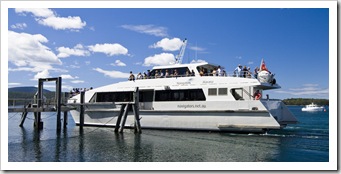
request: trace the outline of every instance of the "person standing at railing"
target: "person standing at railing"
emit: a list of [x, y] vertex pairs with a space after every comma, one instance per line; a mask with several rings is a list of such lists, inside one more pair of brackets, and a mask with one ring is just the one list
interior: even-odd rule
[[243, 77], [245, 78], [247, 74], [247, 70], [248, 71], [246, 66], [244, 66], [242, 70]]
[[251, 78], [252, 72], [251, 74], [250, 67], [247, 68], [246, 76], [247, 78]]
[[237, 77], [241, 77], [242, 76], [241, 72], [242, 74], [242, 66], [240, 64], [235, 68], [234, 73], [234, 75], [235, 73]]
[[217, 69], [217, 74], [218, 76], [222, 76], [223, 73], [220, 66], [220, 64]]
[[257, 66], [254, 70], [254, 76], [257, 80], [259, 69]]

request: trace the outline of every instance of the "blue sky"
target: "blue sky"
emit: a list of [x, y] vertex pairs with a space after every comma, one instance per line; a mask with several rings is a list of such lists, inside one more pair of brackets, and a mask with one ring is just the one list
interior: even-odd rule
[[[276, 75], [276, 80], [283, 88], [264, 92], [272, 98], [329, 98], [329, 8], [206, 8], [152, 8], [60, 8], [38, 9], [8, 8], [8, 72], [8, 87], [25, 86], [37, 86], [37, 78], [62, 76], [64, 92], [76, 87], [83, 88], [96, 87], [127, 80], [129, 71], [136, 73], [145, 71], [155, 65], [162, 65], [172, 61], [179, 51], [181, 40], [187, 38], [189, 42], [184, 56], [183, 63], [202, 60], [224, 66], [227, 72], [232, 72], [238, 64], [249, 66], [253, 70], [264, 59], [269, 70]], [[47, 83], [44, 87], [48, 88], [54, 84]]]

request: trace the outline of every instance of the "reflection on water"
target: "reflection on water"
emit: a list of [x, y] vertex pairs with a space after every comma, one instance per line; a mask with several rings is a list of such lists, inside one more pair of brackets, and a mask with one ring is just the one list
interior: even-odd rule
[[[284, 130], [274, 131], [268, 134], [242, 134], [220, 133], [175, 131], [169, 131], [151, 130], [143, 129], [142, 134], [135, 134], [133, 130], [124, 130], [124, 133], [115, 133], [114, 128], [92, 127], [85, 127], [79, 131], [79, 127], [74, 125], [73, 121], [70, 117], [68, 127], [60, 132], [55, 131], [55, 118], [48, 115], [43, 115], [44, 129], [36, 132], [33, 128], [33, 120], [28, 119], [22, 128], [18, 126], [20, 118], [9, 116], [9, 137], [8, 152], [9, 162], [21, 161], [32, 162], [30, 161], [45, 162], [159, 162], [252, 162], [263, 161], [267, 162], [278, 161], [328, 161], [328, 141], [328, 125], [324, 127], [313, 127], [312, 131], [307, 122], [303, 124], [292, 126]], [[323, 120], [319, 120], [319, 124], [323, 126]], [[306, 118], [311, 121], [312, 117]], [[327, 118], [324, 122], [328, 122]]]

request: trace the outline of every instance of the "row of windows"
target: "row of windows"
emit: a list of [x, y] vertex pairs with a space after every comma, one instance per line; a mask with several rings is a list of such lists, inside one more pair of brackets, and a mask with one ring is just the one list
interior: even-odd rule
[[218, 93], [218, 95], [227, 95], [228, 93], [228, 92], [227, 88], [217, 88], [219, 89], [215, 88], [209, 88], [208, 91], [208, 95], [212, 96], [217, 95], [217, 91]]
[[[185, 90], [169, 90], [155, 91], [155, 101], [205, 101], [206, 99], [202, 89], [187, 89]], [[96, 98], [96, 102], [126, 102], [133, 101], [133, 92], [100, 92], [95, 94], [97, 95], [93, 98]], [[141, 91], [139, 94], [139, 102], [152, 102], [153, 100], [154, 91]], [[93, 99], [92, 100], [94, 103]]]
[[[183, 90], [169, 90], [155, 91], [155, 101], [205, 101], [206, 99], [202, 89], [185, 89]], [[96, 98], [96, 102], [124, 102], [133, 101], [133, 92], [100, 92], [95, 94], [97, 95], [93, 98]], [[153, 101], [154, 91], [150, 90], [152, 91], [140, 91], [139, 96], [139, 101], [142, 102], [151, 102]], [[224, 96], [228, 95], [228, 89], [226, 88], [209, 88], [208, 91], [208, 95], [211, 96], [215, 96], [217, 95]]]
[[171, 90], [155, 91], [155, 101], [205, 101], [206, 99], [202, 89], [189, 89], [187, 90]]

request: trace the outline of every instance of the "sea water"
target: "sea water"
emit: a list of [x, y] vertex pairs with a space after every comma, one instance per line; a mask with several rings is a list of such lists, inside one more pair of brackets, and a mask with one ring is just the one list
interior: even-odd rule
[[[294, 125], [289, 125], [283, 130], [270, 131], [264, 134], [242, 134], [207, 132], [179, 131], [167, 131], [142, 129], [142, 134], [135, 134], [133, 130], [125, 129], [123, 133], [116, 134], [113, 127], [85, 127], [81, 132], [69, 115], [68, 123], [67, 129], [62, 129], [60, 132], [56, 131], [56, 113], [42, 113], [42, 119], [44, 126], [43, 130], [37, 132], [33, 128], [33, 115], [29, 114], [25, 122], [23, 127], [19, 127], [21, 113], [9, 113], [8, 120], [8, 162], [45, 162], [329, 162], [329, 112], [302, 112], [300, 106], [289, 106], [289, 108], [299, 121], [299, 123]], [[143, 124], [143, 118], [140, 123]]]

